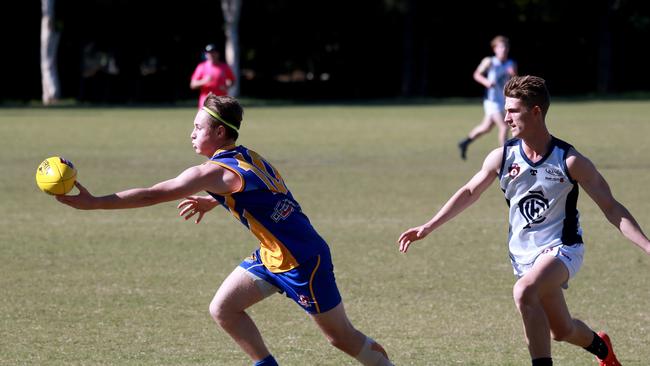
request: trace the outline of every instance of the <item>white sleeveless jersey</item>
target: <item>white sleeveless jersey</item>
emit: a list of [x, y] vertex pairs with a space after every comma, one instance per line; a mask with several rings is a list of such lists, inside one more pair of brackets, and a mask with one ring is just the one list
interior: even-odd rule
[[579, 222], [579, 214], [577, 210], [578, 188], [577, 182], [570, 177], [566, 164], [566, 158], [571, 145], [553, 137], [550, 150], [539, 162], [534, 163], [529, 160], [523, 151], [522, 141], [518, 139], [509, 140], [504, 146], [500, 177], [500, 184], [509, 207], [509, 249], [511, 259], [520, 264], [531, 264], [541, 252], [548, 248], [562, 244], [571, 245], [582, 243], [582, 232]]

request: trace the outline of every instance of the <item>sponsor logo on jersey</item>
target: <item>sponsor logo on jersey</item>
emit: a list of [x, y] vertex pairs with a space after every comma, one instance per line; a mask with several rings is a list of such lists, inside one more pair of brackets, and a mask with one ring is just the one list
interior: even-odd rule
[[550, 177], [546, 176], [545, 179], [546, 180], [553, 181], [561, 183], [564, 183], [565, 179], [562, 177]]
[[547, 175], [546, 177], [545, 175], [545, 180], [553, 181], [561, 183], [565, 183], [565, 178], [564, 174], [561, 170], [553, 168], [546, 168], [545, 171]]
[[555, 176], [563, 177], [564, 175], [562, 171], [558, 169], [552, 168], [546, 168], [545, 170], [547, 174]]

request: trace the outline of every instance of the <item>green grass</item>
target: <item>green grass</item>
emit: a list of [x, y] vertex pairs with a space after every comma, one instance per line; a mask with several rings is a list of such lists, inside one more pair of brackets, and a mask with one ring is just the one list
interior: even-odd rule
[[[37, 190], [33, 179], [37, 165], [47, 156], [62, 155], [76, 163], [80, 179], [94, 194], [106, 194], [135, 186], [146, 186], [175, 175], [204, 159], [193, 154], [189, 140], [194, 109], [38, 109], [0, 109], [0, 150], [3, 163], [0, 178], [0, 365], [249, 365], [248, 359], [211, 320], [206, 307], [224, 277], [257, 245], [253, 237], [223, 210], [216, 210], [197, 225], [179, 219], [174, 202], [144, 209], [113, 211], [74, 211]], [[397, 365], [523, 365], [529, 363], [521, 323], [510, 294], [514, 282], [507, 254], [507, 214], [503, 196], [495, 183], [473, 207], [403, 255], [398, 253], [395, 240], [405, 228], [425, 222], [479, 167], [485, 154], [497, 144], [495, 131], [470, 146], [468, 162], [460, 161], [455, 143], [482, 117], [479, 103], [423, 106], [336, 106], [248, 107], [240, 142], [260, 152], [278, 168], [312, 222], [332, 247], [336, 276], [350, 318], [357, 327], [383, 344]], [[584, 266], [565, 295], [573, 313], [596, 329], [607, 328], [624, 365], [647, 365], [650, 359], [650, 297], [647, 286], [650, 259], [624, 239], [583, 192], [579, 201], [587, 248]], [[649, 102], [607, 102], [554, 103], [547, 122], [553, 134], [570, 142], [594, 161], [608, 180], [616, 197], [650, 230]], [[302, 310], [283, 296], [274, 296], [249, 310], [281, 365], [355, 365], [352, 359], [331, 347]], [[554, 357], [559, 365], [594, 365], [591, 355], [571, 345], [553, 343]]]

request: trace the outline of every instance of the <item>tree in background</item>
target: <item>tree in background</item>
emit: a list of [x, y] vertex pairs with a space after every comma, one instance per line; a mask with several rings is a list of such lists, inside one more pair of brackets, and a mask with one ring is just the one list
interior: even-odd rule
[[[475, 2], [408, 0], [331, 0], [327, 1], [247, 0], [245, 8], [242, 0], [197, 0], [170, 6], [161, 6], [153, 0], [95, 0], [73, 1], [7, 1], [16, 11], [3, 11], [4, 48], [12, 51], [2, 59], [4, 73], [0, 101], [27, 101], [43, 97], [44, 103], [56, 98], [70, 98], [80, 95], [83, 48], [92, 41], [113, 53], [121, 71], [114, 84], [109, 101], [124, 102], [192, 100], [194, 96], [186, 87], [188, 70], [195, 66], [197, 49], [212, 41], [224, 45], [224, 59], [235, 70], [238, 81], [231, 93], [261, 98], [380, 98], [400, 96], [451, 97], [475, 97], [481, 93], [471, 76], [475, 60], [487, 51], [485, 45], [494, 34], [504, 34], [511, 37], [515, 57], [521, 65], [521, 72], [544, 76], [557, 95], [607, 94], [648, 91], [650, 83], [644, 46], [650, 38], [650, 0], [576, 0], [572, 1], [502, 0]], [[142, 61], [153, 54], [167, 65], [166, 73], [161, 73], [159, 83], [166, 89], [154, 88], [158, 95], [164, 91], [165, 97], [134, 92]], [[304, 73], [304, 80], [283, 81], [283, 76]], [[104, 17], [80, 17], [78, 13], [100, 14]], [[205, 9], [196, 22], [196, 8]], [[39, 15], [42, 19], [42, 29], [38, 29]], [[44, 41], [37, 41], [42, 30]], [[29, 14], [23, 18], [10, 14]], [[43, 73], [35, 72], [41, 66]]]
[[60, 37], [60, 33], [55, 29], [54, 22], [54, 0], [41, 0], [42, 13], [41, 26], [41, 47], [40, 56], [41, 60], [42, 88], [42, 101], [44, 105], [51, 105], [57, 102], [60, 95], [60, 87], [57, 68], [57, 53]]
[[239, 96], [241, 79], [240, 64], [239, 24], [242, 4], [243, 0], [221, 0], [222, 11], [225, 23], [225, 33], [226, 37], [225, 50], [225, 59], [235, 75], [236, 82], [230, 90], [230, 95], [237, 97]]

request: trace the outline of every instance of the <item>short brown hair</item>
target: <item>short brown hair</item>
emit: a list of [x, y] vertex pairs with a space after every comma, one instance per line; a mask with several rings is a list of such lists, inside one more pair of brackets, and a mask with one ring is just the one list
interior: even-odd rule
[[541, 108], [544, 118], [545, 117], [550, 105], [550, 95], [544, 79], [540, 77], [528, 75], [523, 76], [513, 76], [506, 84], [504, 88], [504, 95], [507, 97], [520, 99], [528, 109], [538, 106]]
[[[243, 109], [239, 103], [235, 98], [228, 96], [217, 96], [210, 92], [204, 102], [203, 106], [218, 114], [223, 119], [234, 126], [238, 129], [240, 128], [243, 117]], [[238, 131], [215, 119], [213, 119], [217, 125], [222, 125], [225, 127], [227, 135], [235, 140], [239, 137]]]

